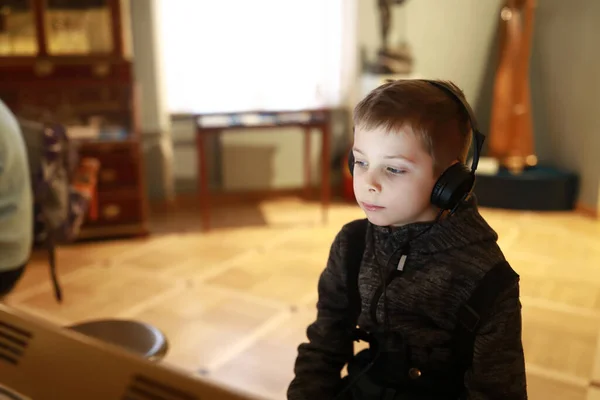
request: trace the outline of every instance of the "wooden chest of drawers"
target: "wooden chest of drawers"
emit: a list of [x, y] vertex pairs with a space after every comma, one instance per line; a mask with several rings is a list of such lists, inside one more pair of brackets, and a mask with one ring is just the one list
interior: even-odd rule
[[[148, 234], [148, 206], [143, 172], [139, 122], [139, 90], [132, 73], [133, 67], [130, 61], [112, 57], [89, 58], [83, 57], [37, 57], [29, 59], [17, 59], [0, 64], [0, 96], [16, 115], [39, 122], [59, 123], [68, 129], [73, 127], [98, 128], [98, 135], [91, 135], [94, 139], [70, 138], [77, 143], [79, 158], [90, 157], [96, 158], [100, 164], [98, 180], [98, 218], [85, 220], [79, 238], [99, 238]], [[48, 68], [41, 75], [39, 65], [44, 65]], [[99, 75], [92, 73], [101, 68], [105, 73]]]
[[80, 237], [84, 238], [135, 235], [144, 235], [148, 233], [148, 207], [144, 180], [140, 144], [136, 141], [123, 141], [119, 142], [98, 142], [86, 143], [79, 148], [80, 157], [95, 157], [100, 163], [100, 169], [98, 179], [98, 214], [96, 220], [88, 219], [84, 224]]

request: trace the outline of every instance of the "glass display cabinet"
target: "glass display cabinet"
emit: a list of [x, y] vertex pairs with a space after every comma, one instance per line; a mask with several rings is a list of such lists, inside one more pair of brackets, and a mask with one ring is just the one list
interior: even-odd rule
[[132, 61], [129, 0], [0, 0], [0, 97], [18, 116], [43, 122], [61, 123], [65, 126], [72, 142], [77, 145], [81, 157], [96, 157], [101, 163], [98, 179], [98, 217], [87, 221], [82, 231], [81, 237], [99, 237], [147, 234], [147, 199], [142, 170], [142, 156], [139, 133], [138, 90], [134, 78]]

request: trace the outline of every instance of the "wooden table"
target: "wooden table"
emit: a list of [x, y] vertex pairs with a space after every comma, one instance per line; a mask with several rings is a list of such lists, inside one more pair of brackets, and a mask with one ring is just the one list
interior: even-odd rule
[[312, 129], [318, 130], [321, 134], [322, 141], [321, 162], [321, 191], [322, 219], [323, 223], [327, 222], [327, 214], [331, 197], [330, 178], [331, 109], [316, 109], [314, 110], [263, 112], [252, 112], [209, 114], [197, 114], [193, 116], [196, 126], [196, 139], [198, 162], [198, 185], [203, 226], [204, 230], [210, 229], [210, 212], [211, 194], [209, 189], [205, 139], [209, 135], [218, 135], [225, 130], [232, 129], [238, 129], [247, 134], [252, 129], [279, 129], [283, 127], [299, 127], [304, 129], [304, 140], [303, 153], [305, 194], [309, 193], [312, 173], [310, 163], [311, 144], [310, 137]]

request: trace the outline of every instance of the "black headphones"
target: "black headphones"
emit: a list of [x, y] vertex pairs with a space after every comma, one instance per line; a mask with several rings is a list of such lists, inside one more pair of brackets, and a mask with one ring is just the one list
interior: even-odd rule
[[[461, 203], [470, 196], [475, 185], [475, 172], [477, 168], [485, 136], [479, 131], [477, 123], [472, 110], [468, 103], [450, 87], [442, 82], [427, 80], [421, 80], [431, 84], [443, 90], [459, 102], [467, 113], [473, 134], [474, 144], [473, 160], [471, 168], [461, 162], [453, 164], [443, 172], [436, 182], [431, 193], [430, 202], [443, 211], [448, 210], [452, 213], [456, 210]], [[355, 162], [353, 153], [351, 149], [348, 159], [348, 165], [351, 175], [353, 172]]]

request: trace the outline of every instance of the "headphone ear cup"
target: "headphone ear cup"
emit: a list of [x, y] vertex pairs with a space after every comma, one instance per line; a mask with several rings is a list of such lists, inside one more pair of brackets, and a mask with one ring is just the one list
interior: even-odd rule
[[349, 152], [348, 159], [348, 166], [350, 174], [353, 175], [353, 171], [355, 163], [355, 161], [352, 150]]
[[475, 180], [475, 176], [465, 164], [461, 163], [456, 163], [447, 168], [438, 179], [433, 188], [430, 201], [435, 206], [443, 210], [453, 210], [457, 204], [470, 194], [473, 188]]

